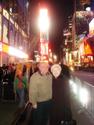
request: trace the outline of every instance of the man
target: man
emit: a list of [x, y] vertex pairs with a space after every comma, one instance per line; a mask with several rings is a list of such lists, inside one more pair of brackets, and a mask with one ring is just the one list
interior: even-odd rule
[[31, 76], [30, 80], [29, 93], [29, 100], [32, 104], [33, 108], [33, 125], [47, 125], [49, 114], [51, 106], [52, 94], [52, 76], [49, 71], [49, 66], [48, 62], [40, 62], [38, 65], [39, 70]]

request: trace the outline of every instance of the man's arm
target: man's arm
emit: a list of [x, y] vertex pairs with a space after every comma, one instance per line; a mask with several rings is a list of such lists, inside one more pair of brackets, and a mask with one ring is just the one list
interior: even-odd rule
[[32, 104], [33, 108], [37, 108], [37, 95], [38, 91], [37, 93], [38, 88], [37, 87], [36, 76], [34, 74], [33, 77], [32, 75], [30, 79], [29, 90], [29, 100]]

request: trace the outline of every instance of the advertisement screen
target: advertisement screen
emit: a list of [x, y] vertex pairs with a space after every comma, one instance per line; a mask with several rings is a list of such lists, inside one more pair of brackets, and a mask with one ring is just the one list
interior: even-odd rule
[[2, 15], [0, 13], [0, 40], [1, 42], [2, 30]]

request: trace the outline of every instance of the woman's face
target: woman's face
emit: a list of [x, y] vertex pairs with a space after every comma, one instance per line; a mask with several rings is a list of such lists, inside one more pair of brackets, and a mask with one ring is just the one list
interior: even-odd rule
[[22, 75], [22, 71], [18, 70], [17, 75], [19, 77], [23, 76]]
[[51, 71], [54, 77], [57, 78], [61, 73], [62, 68], [61, 67], [59, 64], [55, 64], [51, 67]]
[[61, 72], [62, 71], [57, 68], [54, 68], [52, 72], [53, 75], [56, 79], [60, 74]]

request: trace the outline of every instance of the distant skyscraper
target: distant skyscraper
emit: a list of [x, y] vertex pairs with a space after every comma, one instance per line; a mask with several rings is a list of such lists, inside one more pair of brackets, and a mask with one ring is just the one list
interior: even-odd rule
[[28, 0], [17, 0], [18, 3], [24, 13], [25, 15], [27, 11], [27, 4]]
[[[90, 4], [90, 0], [80, 0], [80, 3], [83, 4]], [[93, 1], [94, 1], [94, 0], [93, 0]]]
[[90, 6], [91, 0], [80, 0], [79, 3], [81, 10], [85, 10], [86, 8], [86, 7]]
[[94, 0], [91, 0], [91, 10], [93, 10], [94, 12]]

